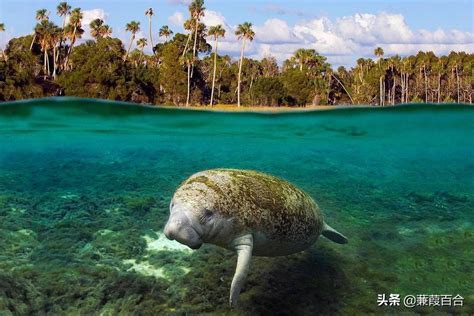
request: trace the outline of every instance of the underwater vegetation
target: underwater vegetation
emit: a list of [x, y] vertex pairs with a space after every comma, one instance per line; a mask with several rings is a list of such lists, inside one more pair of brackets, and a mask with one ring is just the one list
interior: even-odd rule
[[[186, 314], [267, 315], [452, 314], [474, 314], [474, 300], [474, 228], [473, 140], [466, 136], [473, 133], [474, 112], [473, 108], [400, 108], [387, 111], [353, 110], [347, 112], [268, 115], [215, 113], [160, 110], [123, 110], [117, 116], [107, 109], [117, 104], [91, 104], [103, 110], [83, 110], [71, 101], [49, 106], [35, 103], [19, 106], [20, 115], [0, 115], [0, 301], [0, 315], [182, 315]], [[268, 258], [255, 257], [237, 309], [228, 309], [228, 293], [235, 266], [234, 253], [208, 244], [195, 252], [163, 237], [162, 230], [167, 219], [170, 198], [178, 185], [195, 171], [217, 167], [257, 169], [285, 178], [306, 190], [319, 204], [331, 225], [349, 237], [349, 244], [341, 247], [322, 238], [308, 251], [286, 257]], [[377, 307], [377, 295], [382, 293], [417, 294], [459, 294], [465, 298], [463, 307]]]

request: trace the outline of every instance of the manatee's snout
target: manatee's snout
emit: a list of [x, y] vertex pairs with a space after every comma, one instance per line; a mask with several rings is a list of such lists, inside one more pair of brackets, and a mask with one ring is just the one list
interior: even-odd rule
[[187, 215], [185, 211], [177, 210], [172, 209], [171, 213], [167, 223], [164, 229], [164, 233], [167, 238], [171, 240], [175, 240], [182, 244], [186, 245], [192, 249], [196, 249], [200, 248], [202, 244], [201, 237], [193, 226], [193, 222], [190, 216]]

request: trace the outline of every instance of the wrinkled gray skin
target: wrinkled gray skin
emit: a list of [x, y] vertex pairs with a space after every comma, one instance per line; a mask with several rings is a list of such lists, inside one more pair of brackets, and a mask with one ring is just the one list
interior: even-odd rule
[[[199, 249], [204, 242], [217, 245], [236, 252], [238, 256], [236, 269], [231, 287], [229, 302], [231, 307], [236, 305], [239, 294], [249, 270], [251, 256], [275, 256], [286, 255], [305, 250], [313, 244], [321, 234], [333, 241], [341, 244], [347, 242], [347, 238], [326, 224], [316, 203], [305, 193], [284, 180], [254, 171], [227, 169], [217, 169], [199, 172], [184, 181], [176, 191], [170, 204], [170, 216], [163, 232], [168, 239], [177, 241], [193, 249]], [[280, 196], [270, 196], [276, 193]]]

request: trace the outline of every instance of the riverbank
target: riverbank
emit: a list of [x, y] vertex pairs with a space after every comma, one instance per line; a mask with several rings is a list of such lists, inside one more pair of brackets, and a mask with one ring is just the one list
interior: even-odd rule
[[429, 106], [438, 105], [452, 105], [473, 106], [473, 104], [463, 103], [402, 103], [398, 104], [384, 106], [359, 104], [355, 105], [348, 104], [340, 105], [311, 105], [298, 107], [294, 106], [250, 106], [244, 105], [239, 107], [235, 104], [218, 104], [213, 106], [205, 105], [195, 106], [197, 105], [184, 106], [160, 105], [138, 104], [138, 105], [155, 108], [175, 109], [188, 110], [206, 111], [229, 112], [259, 112], [272, 113], [299, 112], [324, 111], [345, 109], [368, 108], [378, 109], [385, 108], [390, 108], [402, 106], [419, 105], [425, 105]]
[[472, 106], [472, 104], [464, 103], [402, 103], [394, 105], [388, 105], [384, 107], [376, 105], [367, 105], [361, 104], [353, 105], [349, 104], [339, 105], [311, 105], [296, 107], [298, 106], [253, 106], [243, 105], [239, 107], [235, 104], [218, 104], [213, 106], [205, 105], [176, 106], [172, 105], [157, 105], [144, 103], [117, 101], [113, 101], [105, 99], [84, 98], [78, 97], [63, 96], [59, 97], [51, 97], [27, 99], [23, 99], [14, 101], [0, 102], [0, 105], [9, 105], [36, 102], [44, 103], [53, 102], [61, 102], [68, 101], [84, 103], [98, 103], [96, 104], [113, 102], [116, 104], [121, 104], [127, 106], [134, 106], [152, 108], [188, 110], [205, 111], [228, 112], [247, 112], [274, 113], [297, 112], [324, 111], [345, 109], [368, 108], [378, 109], [385, 108], [390, 108], [402, 106], [419, 105], [435, 106], [450, 105]]
[[302, 111], [325, 110], [331, 110], [347, 108], [366, 107], [372, 107], [365, 105], [337, 105], [333, 106], [325, 105], [313, 105], [302, 107], [275, 106], [243, 106], [239, 107], [236, 105], [219, 104], [211, 107], [209, 106], [191, 106], [186, 108], [197, 110], [210, 110], [236, 112], [287, 112]]

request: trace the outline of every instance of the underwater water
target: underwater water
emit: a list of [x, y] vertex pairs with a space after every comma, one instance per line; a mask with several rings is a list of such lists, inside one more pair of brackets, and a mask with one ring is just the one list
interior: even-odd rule
[[[0, 105], [0, 315], [114, 315], [118, 314], [177, 315], [191, 314], [266, 315], [341, 315], [414, 313], [474, 314], [474, 107], [452, 105], [437, 106], [419, 105], [379, 109], [374, 108], [273, 114], [211, 112], [145, 108], [124, 104], [74, 99], [46, 99]], [[323, 210], [327, 222], [349, 238], [348, 245], [339, 245], [322, 238], [307, 251], [286, 257], [252, 259], [250, 274], [240, 296], [239, 307], [233, 310], [228, 309], [228, 294], [237, 258], [232, 252], [208, 244], [195, 252], [164, 238], [162, 232], [167, 219], [169, 201], [175, 189], [185, 178], [198, 171], [216, 167], [254, 169], [287, 179], [310, 194]], [[462, 295], [464, 306], [425, 307], [377, 306], [378, 293], [408, 295]]]

